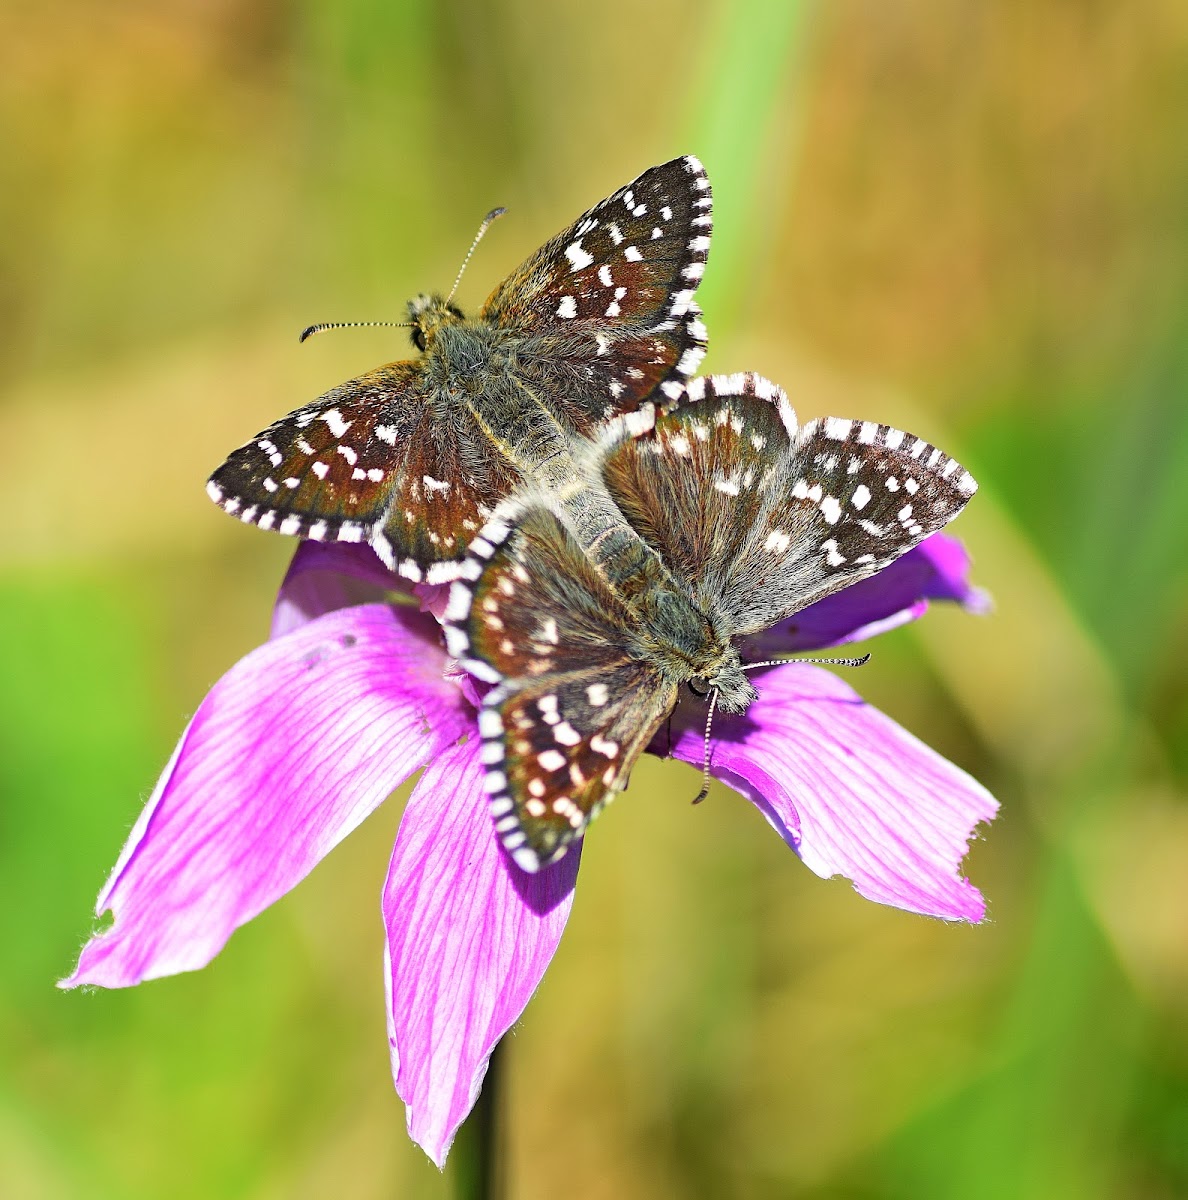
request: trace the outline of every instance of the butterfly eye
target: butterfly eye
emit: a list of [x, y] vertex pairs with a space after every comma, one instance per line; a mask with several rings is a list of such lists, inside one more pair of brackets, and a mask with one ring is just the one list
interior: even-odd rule
[[423, 352], [426, 348], [426, 341], [424, 332], [419, 325], [414, 325], [411, 339], [415, 347]]
[[708, 696], [711, 689], [709, 681], [703, 677], [694, 677], [688, 681], [688, 687], [690, 692], [699, 699], [703, 699]]

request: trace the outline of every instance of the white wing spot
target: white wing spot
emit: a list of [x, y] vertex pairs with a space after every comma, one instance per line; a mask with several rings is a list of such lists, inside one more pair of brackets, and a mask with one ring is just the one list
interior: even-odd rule
[[609, 759], [613, 759], [617, 756], [619, 749], [619, 744], [609, 739], [603, 739], [600, 734], [595, 734], [590, 741], [590, 748], [595, 752]]
[[567, 721], [562, 721], [553, 727], [553, 738], [561, 745], [573, 746], [579, 744], [583, 738]]
[[856, 509], [861, 510], [865, 507], [871, 498], [871, 494], [866, 485], [860, 484], [855, 490], [851, 500], [852, 503]]
[[566, 295], [562, 298], [559, 304], [556, 315], [564, 319], [571, 319], [577, 316], [577, 307], [575, 297]]
[[690, 347], [684, 351], [677, 365], [677, 371], [684, 375], [692, 375], [699, 365], [704, 357], [704, 351], [699, 347]]
[[588, 266], [594, 261], [594, 257], [584, 249], [579, 239], [567, 246], [564, 253], [571, 264], [571, 271], [575, 272], [583, 269]]
[[320, 414], [321, 418], [327, 425], [332, 435], [336, 438], [342, 438], [351, 426], [351, 422], [344, 420], [340, 411], [334, 407]]

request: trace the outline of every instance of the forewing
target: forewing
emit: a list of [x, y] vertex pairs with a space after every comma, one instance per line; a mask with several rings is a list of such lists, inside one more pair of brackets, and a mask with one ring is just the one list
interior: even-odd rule
[[309, 540], [371, 543], [389, 567], [413, 579], [450, 577], [451, 561], [463, 558], [469, 542], [490, 514], [490, 504], [516, 486], [516, 477], [509, 465], [492, 451], [481, 429], [466, 413], [436, 403], [418, 362], [401, 362], [382, 367], [336, 388], [280, 420], [234, 452], [211, 477], [207, 491], [217, 504], [243, 521]]
[[978, 489], [975, 480], [961, 465], [925, 440], [880, 423], [831, 418], [810, 421], [797, 433], [790, 457], [782, 463], [767, 491], [766, 510], [725, 577], [723, 600], [735, 633], [755, 633], [819, 600], [876, 573], [956, 517]]
[[474, 543], [461, 580], [454, 583], [446, 616], [447, 645], [471, 672], [498, 685], [484, 699], [479, 719], [487, 791], [496, 830], [508, 852], [523, 869], [532, 871], [560, 857], [612, 795], [626, 785], [630, 769], [675, 701], [676, 690], [652, 665], [627, 653], [629, 615], [552, 513], [537, 505], [517, 512], [514, 528], [495, 519]]
[[687, 583], [706, 610], [718, 613], [731, 635], [757, 632], [835, 591], [876, 573], [957, 515], [977, 488], [974, 480], [956, 462], [922, 440], [884, 425], [831, 418], [810, 422], [800, 430], [781, 390], [759, 377], [748, 375], [693, 380], [678, 407], [658, 417], [652, 430], [631, 438], [623, 421], [608, 429], [602, 471], [607, 487], [634, 528], [662, 556], [672, 572]]
[[634, 410], [654, 389], [668, 383], [672, 396], [678, 395], [681, 381], [692, 376], [705, 354], [706, 330], [692, 298], [706, 266], [712, 226], [712, 198], [708, 179], [698, 159], [688, 156], [654, 167], [595, 206], [529, 258], [489, 298], [480, 316], [514, 334], [521, 341], [516, 354], [527, 384], [539, 381], [562, 417], [582, 431], [607, 416]]

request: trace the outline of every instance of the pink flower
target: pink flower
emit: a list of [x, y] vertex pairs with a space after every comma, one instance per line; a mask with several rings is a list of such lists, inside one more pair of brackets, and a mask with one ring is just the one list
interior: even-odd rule
[[[434, 617], [389, 597], [401, 585], [365, 547], [302, 543], [278, 595], [271, 639], [235, 665], [211, 689], [185, 731], [97, 901], [115, 920], [85, 944], [75, 972], [60, 985], [124, 986], [206, 965], [237, 929], [293, 887], [401, 783], [422, 768], [400, 825], [382, 895], [389, 1040], [396, 1087], [407, 1107], [409, 1134], [439, 1166], [478, 1094], [492, 1048], [523, 1011], [557, 948], [573, 899], [582, 845], [538, 875], [522, 873], [499, 847], [483, 795], [472, 681], [450, 670]], [[975, 826], [994, 817], [996, 802], [979, 784], [862, 701], [840, 677], [814, 666], [790, 664], [768, 670], [759, 679], [760, 698], [743, 717], [719, 716], [714, 727], [712, 773], [753, 801], [804, 862], [821, 877], [844, 874], [869, 899], [949, 920], [981, 921], [985, 903], [958, 869]], [[920, 616], [930, 596], [982, 604], [965, 580], [968, 563], [958, 541], [938, 533], [874, 578], [817, 604], [754, 642], [764, 655], [834, 644]], [[705, 705], [680, 705], [672, 722], [672, 755], [700, 766]]]

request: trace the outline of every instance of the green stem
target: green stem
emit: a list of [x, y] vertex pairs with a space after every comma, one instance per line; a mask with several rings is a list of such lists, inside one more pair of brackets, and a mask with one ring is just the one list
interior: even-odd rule
[[504, 1158], [500, 1124], [498, 1119], [502, 1081], [502, 1064], [505, 1053], [502, 1040], [493, 1051], [478, 1100], [458, 1135], [450, 1158], [454, 1168], [455, 1192], [459, 1200], [500, 1200], [504, 1194], [503, 1162]]

